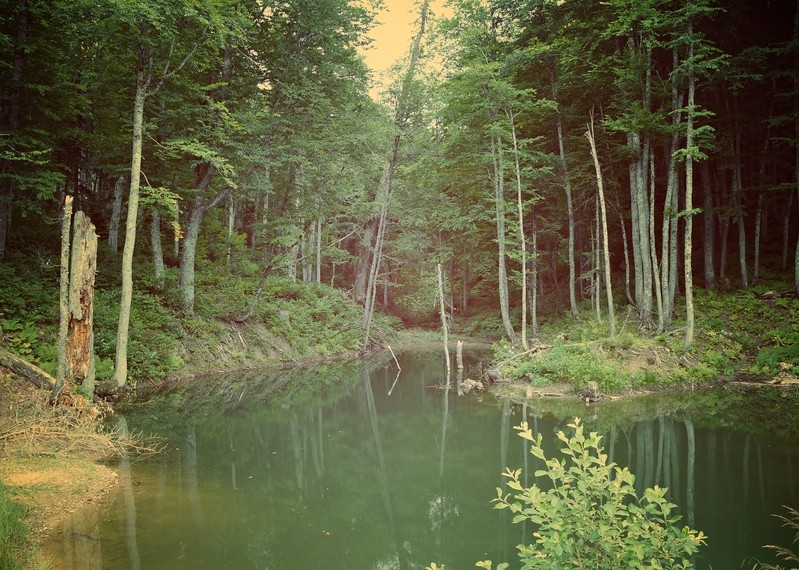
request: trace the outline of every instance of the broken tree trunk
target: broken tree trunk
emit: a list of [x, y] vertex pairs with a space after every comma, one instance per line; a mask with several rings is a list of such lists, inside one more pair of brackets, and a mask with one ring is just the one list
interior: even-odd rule
[[95, 227], [86, 215], [79, 211], [74, 215], [70, 270], [68, 315], [69, 323], [69, 336], [66, 348], [66, 364], [67, 378], [71, 383], [84, 385], [90, 392], [94, 392], [95, 371], [94, 364], [93, 305], [97, 250], [97, 238]]

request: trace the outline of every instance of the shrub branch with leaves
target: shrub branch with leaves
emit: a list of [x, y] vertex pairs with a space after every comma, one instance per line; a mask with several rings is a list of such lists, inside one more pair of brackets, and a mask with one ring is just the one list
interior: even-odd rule
[[[537, 485], [525, 487], [520, 478], [522, 471], [509, 469], [503, 474], [508, 480], [508, 487], [516, 492], [512, 497], [498, 488], [494, 506], [514, 513], [514, 522], [530, 521], [536, 525], [533, 544], [518, 546], [524, 569], [544, 568], [548, 569], [619, 568], [678, 569], [693, 568], [691, 558], [705, 542], [706, 536], [700, 531], [677, 526], [676, 506], [665, 499], [666, 489], [655, 486], [646, 490], [640, 498], [634, 488], [634, 475], [627, 469], [610, 462], [601, 445], [601, 436], [594, 432], [586, 435], [582, 424], [576, 419], [569, 426], [573, 431], [571, 438], [561, 431], [556, 436], [565, 445], [561, 450], [566, 459], [547, 458], [543, 450], [541, 433], [535, 437], [526, 422], [516, 427], [519, 436], [531, 442], [531, 453], [545, 464], [545, 468], [536, 471], [535, 476], [549, 481], [551, 488], [545, 490]], [[482, 561], [477, 566], [491, 568], [491, 561]]]

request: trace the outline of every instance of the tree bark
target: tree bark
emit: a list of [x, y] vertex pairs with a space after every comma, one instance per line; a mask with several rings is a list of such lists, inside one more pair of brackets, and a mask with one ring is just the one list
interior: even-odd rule
[[650, 262], [652, 266], [652, 272], [658, 317], [657, 331], [662, 332], [664, 328], [663, 301], [661, 284], [660, 280], [655, 235], [655, 170], [654, 153], [650, 146], [649, 151], [649, 180], [650, 184], [649, 201], [649, 214]]
[[145, 44], [145, 33], [146, 25], [142, 21], [135, 95], [133, 116], [132, 152], [129, 195], [125, 237], [122, 260], [122, 279], [120, 313], [118, 322], [114, 372], [113, 381], [120, 388], [128, 383], [127, 353], [129, 326], [133, 284], [132, 266], [136, 235], [141, 171], [144, 106], [151, 77], [151, 67], [149, 67], [149, 51]]
[[125, 176], [119, 176], [116, 181], [114, 187], [114, 198], [111, 216], [109, 223], [108, 246], [109, 251], [113, 253], [117, 253], [118, 249], [119, 228], [121, 216], [123, 195], [125, 179]]
[[[573, 209], [572, 190], [565, 150], [563, 122], [560, 112], [556, 113], [556, 121], [559, 156], [561, 169], [564, 182], [564, 191], [566, 196], [566, 200], [568, 221], [568, 254], [569, 276], [569, 289], [570, 307], [573, 318], [579, 318], [579, 311], [577, 306], [575, 284], [575, 258], [574, 254], [575, 234], [575, 222]], [[557, 94], [555, 88], [554, 76], [552, 80], [553, 86], [553, 96], [557, 104]]]
[[498, 290], [501, 315], [506, 334], [510, 341], [515, 344], [517, 339], [513, 326], [510, 319], [508, 284], [505, 248], [506, 235], [505, 230], [504, 176], [504, 161], [502, 149], [502, 142], [498, 136], [492, 135], [491, 144], [494, 177], [495, 203], [495, 217], [498, 247]]
[[67, 347], [69, 332], [69, 266], [73, 200], [72, 195], [66, 195], [63, 208], [63, 214], [61, 222], [61, 244], [60, 267], [59, 308], [58, 362], [57, 363], [56, 382], [53, 387], [50, 396], [51, 403], [57, 401], [63, 390], [68, 373]]
[[608, 236], [607, 217], [604, 192], [603, 178], [595, 144], [593, 116], [592, 114], [589, 129], [586, 134], [589, 141], [596, 174], [598, 194], [601, 216], [601, 224], [603, 248], [603, 260], [606, 292], [608, 308], [609, 332], [611, 337], [615, 336], [615, 312], [614, 312], [612, 291], [610, 269]]
[[704, 201], [703, 214], [703, 229], [704, 235], [703, 239], [705, 287], [714, 291], [717, 286], [716, 280], [714, 259], [715, 237], [713, 206], [713, 199], [711, 185], [709, 164], [705, 160], [701, 165], [701, 175]]
[[67, 379], [70, 383], [83, 385], [89, 392], [93, 394], [95, 381], [93, 315], [94, 288], [97, 259], [97, 238], [95, 227], [86, 215], [79, 211], [74, 216], [69, 285], [69, 336], [66, 348], [66, 363]]
[[440, 318], [442, 331], [446, 365], [446, 386], [449, 387], [451, 375], [450, 355], [448, 345], [448, 336], [447, 315], [445, 309], [442, 268], [441, 263], [437, 264], [438, 294], [440, 305]]
[[165, 269], [163, 257], [161, 234], [161, 222], [160, 213], [157, 207], [152, 207], [151, 213], [150, 235], [153, 266], [156, 286], [159, 290], [164, 288], [164, 277]]
[[513, 145], [517, 199], [517, 208], [521, 254], [522, 283], [521, 302], [522, 307], [521, 324], [521, 343], [525, 351], [529, 349], [527, 338], [527, 261], [526, 240], [524, 230], [524, 222], [520, 160], [515, 123], [512, 109], [506, 108], [505, 111], [510, 125]]
[[[694, 44], [691, 39], [688, 49], [688, 72], [688, 94], [686, 126], [686, 145], [685, 178], [686, 182], [685, 195], [685, 208], [684, 265], [683, 269], [684, 273], [686, 313], [686, 327], [683, 348], [687, 350], [692, 346], [694, 339], [694, 315], [692, 269], [692, 226], [693, 216], [692, 212], [693, 182], [694, 123], [695, 105], [695, 81], [693, 70]], [[693, 30], [692, 21], [688, 19], [688, 36], [692, 38]]]

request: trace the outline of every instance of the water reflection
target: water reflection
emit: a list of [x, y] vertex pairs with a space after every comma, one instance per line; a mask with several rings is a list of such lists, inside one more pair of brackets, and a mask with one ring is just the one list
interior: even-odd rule
[[[292, 391], [274, 391], [260, 400], [254, 387], [244, 405], [237, 400], [242, 386], [231, 386], [227, 405], [197, 407], [189, 394], [181, 396], [179, 405], [156, 414], [151, 406], [127, 417], [133, 429], [156, 430], [170, 438], [172, 452], [151, 462], [120, 462], [121, 493], [106, 512], [67, 522], [61, 543], [52, 546], [63, 568], [309, 568], [421, 568], [435, 560], [452, 568], [469, 568], [482, 559], [516, 561], [515, 544], [530, 540], [532, 525], [513, 525], [506, 511], [494, 511], [490, 503], [505, 467], [524, 468], [528, 485], [540, 463], [528, 453], [529, 447], [511, 428], [524, 420], [543, 435], [546, 452], [554, 455], [560, 444], [553, 435], [569, 423], [543, 411], [542, 404], [520, 405], [440, 389], [444, 361], [437, 355], [400, 357], [403, 376], [398, 380], [393, 360], [385, 367], [350, 366], [326, 374], [309, 370], [305, 388], [291, 381]], [[589, 428], [601, 431], [609, 458], [637, 473], [637, 490], [656, 484], [670, 488], [670, 499], [679, 505], [685, 521], [711, 536], [697, 563], [700, 568], [738, 568], [745, 556], [760, 555], [762, 543], [790, 544], [790, 538], [770, 516], [785, 504], [796, 505], [797, 485], [794, 466], [799, 455], [799, 443], [789, 439], [765, 439], [733, 430], [710, 428], [706, 417], [684, 411], [634, 422], [617, 419], [611, 406], [578, 406], [559, 413], [563, 419], [581, 415]], [[267, 379], [248, 380], [249, 385], [270, 389]]]

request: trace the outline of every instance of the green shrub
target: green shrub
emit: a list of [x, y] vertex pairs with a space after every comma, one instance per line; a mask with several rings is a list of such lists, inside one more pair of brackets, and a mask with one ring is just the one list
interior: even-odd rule
[[[575, 568], [625, 568], [680, 569], [693, 568], [691, 558], [706, 541], [702, 532], [676, 525], [681, 516], [675, 514], [676, 506], [665, 499], [666, 490], [657, 486], [645, 490], [640, 498], [634, 489], [634, 475], [626, 468], [620, 468], [603, 453], [600, 436], [593, 431], [586, 436], [579, 419], [568, 425], [574, 433], [570, 437], [559, 431], [557, 437], [565, 445], [560, 449], [566, 459], [547, 458], [543, 449], [541, 435], [534, 437], [526, 422], [516, 427], [519, 436], [531, 442], [531, 454], [544, 463], [544, 468], [534, 472], [537, 478], [548, 480], [550, 488], [545, 489], [535, 484], [529, 487], [522, 485], [521, 470], [508, 470], [503, 474], [508, 480], [508, 487], [516, 492], [512, 497], [499, 488], [493, 501], [497, 509], [507, 509], [514, 514], [513, 522], [531, 521], [535, 526], [534, 543], [518, 545], [520, 559], [526, 569]], [[490, 569], [491, 562], [485, 561], [477, 565]]]

